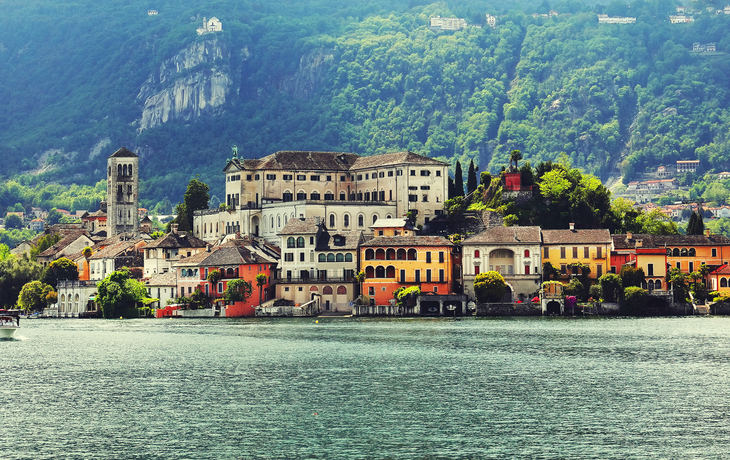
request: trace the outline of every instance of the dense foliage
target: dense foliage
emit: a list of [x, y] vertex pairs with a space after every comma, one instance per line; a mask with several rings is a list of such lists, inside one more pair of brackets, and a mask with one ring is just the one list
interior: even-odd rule
[[[703, 10], [705, 6], [724, 7], [723, 3], [705, 0], [693, 4], [702, 11], [691, 24], [669, 24], [674, 5], [663, 0], [652, 0], [604, 6], [570, 0], [551, 4], [536, 1], [508, 2], [402, 0], [388, 1], [223, 1], [205, 6], [189, 0], [159, 6], [160, 15], [147, 16], [148, 4], [135, 0], [124, 2], [80, 2], [51, 5], [39, 0], [13, 1], [0, 20], [0, 91], [5, 110], [0, 115], [0, 179], [15, 179], [10, 193], [0, 184], [0, 210], [15, 205], [95, 210], [104, 193], [104, 158], [122, 145], [140, 150], [141, 198], [144, 208], [178, 201], [188, 180], [198, 173], [217, 196], [224, 196], [220, 171], [234, 143], [246, 158], [257, 158], [277, 150], [336, 150], [367, 154], [407, 149], [465, 165], [473, 159], [476, 166], [497, 172], [516, 148], [535, 164], [567, 154], [573, 165], [604, 180], [622, 173], [625, 182], [644, 169], [684, 159], [700, 159], [703, 171], [728, 169], [730, 76], [730, 17]], [[222, 111], [193, 120], [173, 121], [141, 132], [137, 129], [143, 101], [137, 98], [143, 85], [162, 63], [190, 44], [203, 39], [194, 32], [204, 18], [216, 15], [224, 24], [217, 37], [232, 51], [215, 65], [232, 76], [234, 88]], [[449, 33], [429, 30], [429, 17], [460, 17], [480, 26]], [[596, 13], [637, 16], [636, 25], [597, 24]], [[692, 53], [692, 43], [717, 43], [717, 53]], [[485, 12], [498, 15], [495, 30], [485, 25]], [[530, 13], [545, 13], [552, 7], [560, 16], [533, 18]], [[54, 181], [85, 186], [53, 189]]]
[[143, 283], [132, 278], [128, 270], [122, 269], [111, 273], [103, 280], [98, 285], [98, 292], [97, 301], [101, 306], [104, 318], [129, 317], [137, 317], [139, 313], [136, 308], [136, 303], [144, 300], [147, 296], [147, 292]]

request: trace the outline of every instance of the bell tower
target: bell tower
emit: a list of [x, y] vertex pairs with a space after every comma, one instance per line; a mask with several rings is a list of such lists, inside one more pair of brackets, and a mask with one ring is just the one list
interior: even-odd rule
[[107, 175], [107, 232], [109, 237], [121, 233], [138, 231], [139, 223], [138, 213], [139, 203], [138, 189], [139, 181], [139, 156], [124, 147], [122, 147], [108, 158], [107, 164], [108, 168]]

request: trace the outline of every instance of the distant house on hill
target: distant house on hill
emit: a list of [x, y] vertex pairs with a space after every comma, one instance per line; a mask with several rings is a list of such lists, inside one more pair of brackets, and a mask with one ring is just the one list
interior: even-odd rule
[[432, 29], [445, 30], [460, 30], [466, 28], [467, 24], [466, 20], [459, 18], [442, 18], [438, 16], [436, 17], [430, 18], [430, 26]]
[[700, 164], [699, 160], [681, 160], [676, 162], [677, 170], [678, 173], [691, 172], [695, 172]]
[[205, 17], [203, 21], [203, 26], [197, 29], [196, 28], [198, 35], [203, 35], [209, 33], [219, 32], [222, 31], [222, 22], [215, 17], [213, 17], [207, 21]]
[[610, 17], [605, 14], [598, 14], [598, 20], [599, 24], [631, 24], [636, 23], [636, 17]]
[[148, 15], [150, 16], [159, 14], [157, 10], [151, 10], [153, 9], [149, 10], [148, 11]]

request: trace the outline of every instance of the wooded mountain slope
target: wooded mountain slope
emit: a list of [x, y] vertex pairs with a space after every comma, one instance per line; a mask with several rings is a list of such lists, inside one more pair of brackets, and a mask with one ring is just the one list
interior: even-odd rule
[[[638, 172], [681, 159], [701, 158], [704, 169], [730, 170], [727, 155], [730, 83], [730, 17], [703, 9], [692, 24], [669, 24], [675, 4], [659, 0], [594, 6], [571, 0], [556, 3], [451, 1], [432, 3], [425, 1], [220, 1], [202, 6], [190, 0], [153, 5], [139, 0], [55, 3], [13, 0], [0, 19], [0, 96], [5, 108], [0, 114], [0, 179], [35, 187], [42, 181], [92, 185], [104, 177], [105, 158], [122, 145], [141, 152], [142, 202], [147, 208], [166, 197], [178, 202], [189, 179], [197, 174], [211, 186], [211, 195], [222, 195], [221, 170], [235, 143], [243, 157], [260, 157], [277, 150], [334, 150], [370, 154], [407, 149], [450, 161], [473, 159], [494, 171], [506, 164], [510, 150], [520, 149], [528, 161], [549, 160], [566, 151], [575, 165], [604, 179], [621, 174], [626, 182]], [[140, 123], [154, 93], [184, 94], [196, 80], [222, 74], [231, 84], [220, 105], [186, 113], [144, 130]], [[439, 33], [428, 28], [430, 16], [460, 17], [483, 27]], [[185, 50], [203, 43], [221, 54], [171, 69]], [[637, 24], [598, 24], [596, 13], [637, 16]], [[195, 29], [213, 15], [221, 20], [224, 32], [198, 36]], [[716, 53], [691, 53], [694, 42], [717, 44]], [[12, 205], [19, 200], [9, 192], [0, 197], [0, 208]], [[498, 16], [495, 30], [485, 25], [485, 12]], [[545, 13], [556, 9], [560, 16], [532, 18], [531, 12]], [[725, 6], [720, 2], [698, 2], [696, 8]], [[147, 15], [148, 8], [158, 9], [159, 15]]]

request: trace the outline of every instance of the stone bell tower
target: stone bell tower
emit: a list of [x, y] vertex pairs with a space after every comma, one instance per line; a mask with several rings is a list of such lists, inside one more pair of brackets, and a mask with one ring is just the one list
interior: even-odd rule
[[107, 192], [107, 232], [109, 237], [121, 233], [138, 231], [139, 223], [138, 213], [139, 201], [138, 191], [139, 181], [139, 156], [124, 147], [108, 157]]

